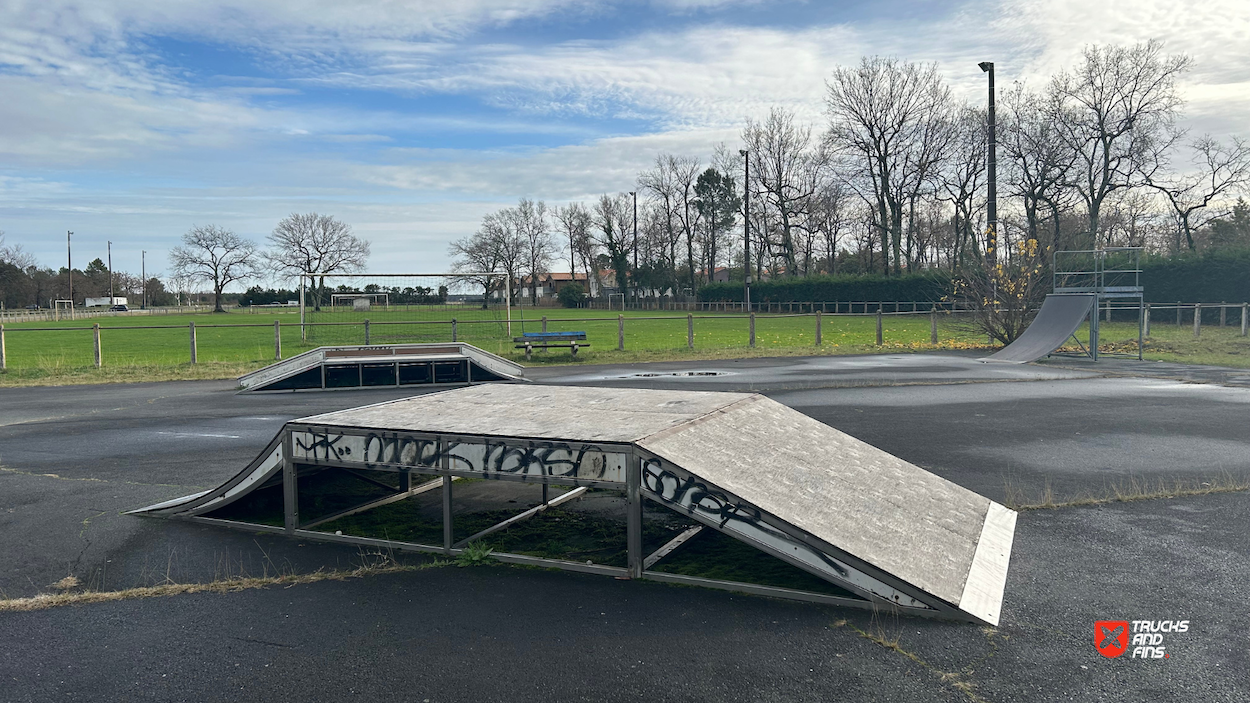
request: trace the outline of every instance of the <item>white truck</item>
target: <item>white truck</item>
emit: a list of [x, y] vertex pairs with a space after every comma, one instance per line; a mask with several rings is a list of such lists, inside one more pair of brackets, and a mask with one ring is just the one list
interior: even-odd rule
[[128, 305], [127, 297], [116, 296], [114, 297], [101, 297], [93, 298], [89, 297], [85, 299], [85, 307], [111, 307], [115, 305]]

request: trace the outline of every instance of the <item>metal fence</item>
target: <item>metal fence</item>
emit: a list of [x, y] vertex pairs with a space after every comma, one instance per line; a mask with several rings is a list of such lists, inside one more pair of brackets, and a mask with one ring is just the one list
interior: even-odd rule
[[[961, 311], [930, 304], [926, 310], [920, 303], [871, 302], [837, 303], [838, 312], [821, 310], [818, 302], [815, 310], [726, 314], [642, 316], [620, 314], [603, 317], [543, 317], [537, 320], [481, 320], [361, 321], [308, 323], [246, 323], [120, 326], [28, 327], [7, 327], [0, 323], [0, 372], [7, 369], [10, 359], [6, 351], [6, 335], [33, 332], [90, 332], [94, 365], [98, 368], [104, 364], [102, 334], [112, 335], [144, 330], [186, 330], [187, 361], [194, 364], [199, 362], [198, 331], [228, 328], [264, 328], [273, 330], [274, 360], [282, 360], [282, 330], [299, 331], [302, 339], [307, 328], [339, 328], [352, 338], [336, 340], [327, 344], [368, 344], [390, 341], [395, 335], [386, 333], [397, 326], [416, 327], [425, 338], [440, 341], [467, 341], [461, 337], [467, 329], [471, 335], [475, 325], [494, 325], [505, 329], [509, 338], [526, 324], [540, 324], [542, 332], [547, 332], [549, 323], [616, 322], [616, 349], [623, 352], [627, 347], [627, 326], [654, 321], [677, 322], [686, 320], [686, 347], [694, 350], [697, 321], [732, 319], [745, 322], [742, 339], [750, 349], [757, 346], [757, 314], [765, 320], [809, 317], [815, 347], [823, 345], [824, 317], [875, 317], [875, 345], [880, 346], [886, 343], [884, 325], [885, 318], [929, 316], [930, 344], [939, 344], [939, 319]], [[1206, 303], [1179, 303], [1173, 304], [1146, 304], [1142, 320], [1145, 335], [1149, 336], [1151, 326], [1161, 324], [1192, 325], [1193, 335], [1198, 337], [1204, 324], [1224, 327], [1239, 324], [1241, 336], [1246, 336], [1250, 322], [1250, 304]], [[1109, 303], [1098, 312], [1108, 321], [1131, 310], [1128, 306], [1118, 306]], [[1134, 314], [1139, 310], [1135, 304], [1130, 308]]]
[[129, 310], [124, 312], [105, 309], [74, 309], [73, 311], [48, 309], [32, 310], [0, 310], [0, 322], [15, 323], [81, 320], [112, 317], [174, 315], [208, 311], [212, 306], [190, 306], [150, 308]]

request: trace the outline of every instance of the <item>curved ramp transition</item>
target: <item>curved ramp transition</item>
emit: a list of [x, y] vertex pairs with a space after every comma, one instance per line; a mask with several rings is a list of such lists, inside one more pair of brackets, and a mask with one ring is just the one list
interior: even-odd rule
[[[219, 488], [133, 512], [282, 532], [304, 538], [456, 554], [469, 542], [548, 506], [546, 485], [575, 487], [551, 502], [568, 499], [587, 489], [616, 489], [625, 495], [628, 559], [626, 568], [513, 554], [496, 554], [502, 560], [623, 576], [689, 583], [762, 594], [998, 624], [1014, 530], [1016, 512], [758, 394], [494, 384], [466, 387], [290, 421], [252, 464]], [[838, 595], [680, 575], [653, 568], [699, 530], [717, 531], [831, 584]], [[443, 543], [426, 544], [315, 531], [314, 526], [436, 488], [443, 491]], [[451, 480], [458, 477], [544, 483], [543, 506], [457, 542], [453, 533]], [[328, 515], [311, 515], [313, 503], [301, 494], [303, 484], [330, 470], [348, 473], [386, 489]], [[647, 556], [643, 552], [643, 500], [693, 519], [698, 524]], [[231, 504], [268, 500], [275, 511], [268, 525], [245, 521]]]
[[1049, 294], [1033, 321], [1020, 337], [999, 351], [983, 360], [988, 361], [1012, 363], [1028, 363], [1049, 355], [1065, 343], [1078, 329], [1092, 310], [1097, 296], [1092, 294]]

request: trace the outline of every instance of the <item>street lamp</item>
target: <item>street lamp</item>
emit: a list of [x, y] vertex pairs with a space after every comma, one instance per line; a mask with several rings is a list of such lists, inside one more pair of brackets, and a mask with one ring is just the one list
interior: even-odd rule
[[70, 300], [71, 316], [73, 311], [72, 275], [72, 252], [71, 239], [73, 232], [71, 231], [67, 231], [67, 264], [68, 286], [68, 299]]
[[749, 229], [750, 225], [749, 204], [749, 151], [740, 149], [739, 152], [744, 158], [744, 260], [744, 309], [750, 311], [750, 287], [751, 283], [749, 251], [750, 247]]
[[[633, 201], [633, 230], [632, 237], [633, 241], [632, 245], [633, 251], [633, 276], [637, 277], [638, 267], [638, 250], [637, 227], [637, 191], [630, 191]], [[637, 285], [635, 280], [635, 297], [637, 300]]]
[[142, 296], [141, 309], [146, 309], [147, 299], [147, 292], [146, 265], [145, 263], [146, 251], [141, 249], [141, 284]]
[[988, 222], [986, 248], [987, 252], [987, 259], [993, 262], [997, 257], [997, 227], [998, 221], [996, 203], [996, 126], [994, 76], [994, 62], [980, 62], [978, 65], [984, 73], [988, 73], [988, 182], [987, 215]]

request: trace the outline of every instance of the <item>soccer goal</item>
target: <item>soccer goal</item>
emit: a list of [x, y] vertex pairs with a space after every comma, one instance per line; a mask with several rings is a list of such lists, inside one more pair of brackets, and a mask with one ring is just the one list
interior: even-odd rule
[[67, 300], [59, 299], [54, 301], [54, 305], [55, 319], [58, 321], [64, 319], [74, 320], [74, 308], [72, 300]]
[[619, 299], [619, 309], [624, 312], [625, 306], [625, 293], [609, 293], [607, 297], [609, 310], [618, 309], [613, 301]]
[[503, 350], [511, 335], [511, 285], [506, 274], [468, 272], [424, 274], [306, 274], [300, 277], [299, 290], [301, 336], [305, 341], [319, 345], [465, 341], [495, 352]]

